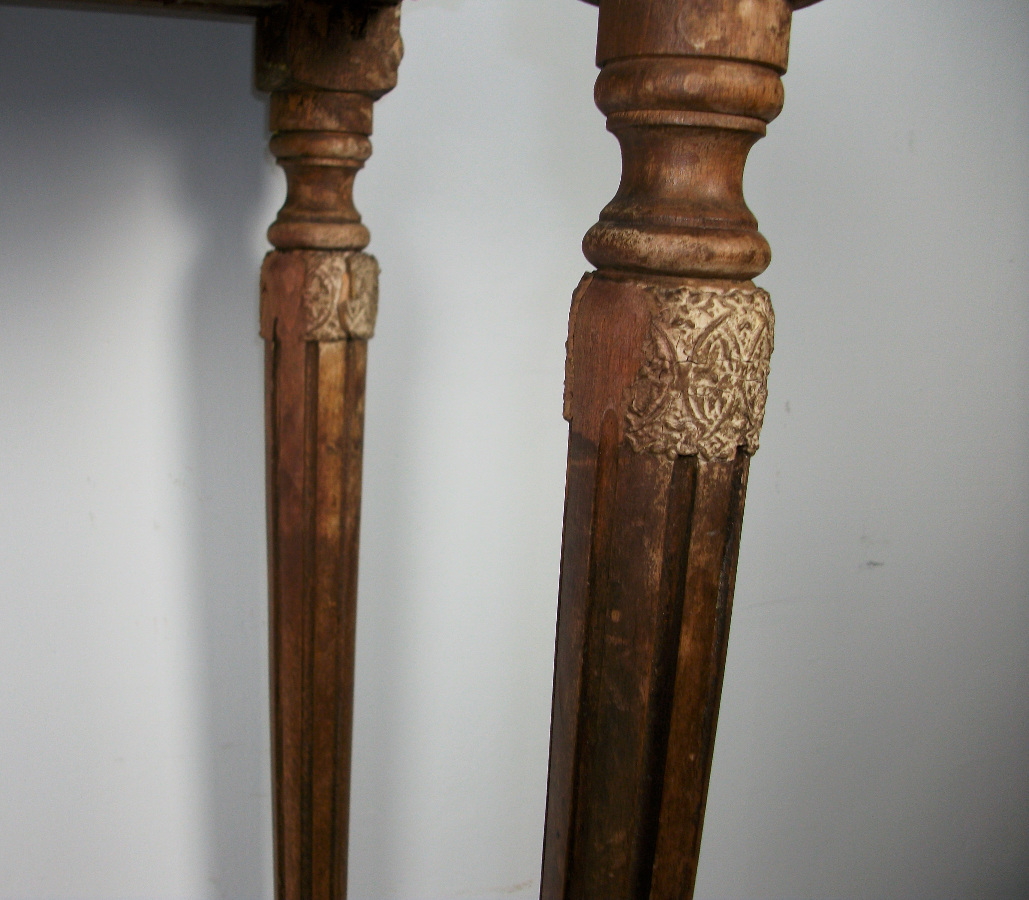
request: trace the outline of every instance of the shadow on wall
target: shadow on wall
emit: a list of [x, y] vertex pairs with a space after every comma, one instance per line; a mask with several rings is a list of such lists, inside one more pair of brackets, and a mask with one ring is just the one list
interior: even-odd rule
[[[50, 268], [64, 280], [56, 296], [46, 296], [48, 272], [27, 276], [32, 303], [52, 301], [54, 317], [77, 315], [112, 326], [88, 335], [25, 333], [17, 346], [35, 346], [59, 359], [80, 353], [87, 369], [101, 356], [117, 358], [137, 338], [126, 325], [144, 316], [140, 346], [171, 355], [158, 378], [166, 396], [140, 396], [141, 408], [104, 410], [130, 393], [123, 385], [143, 376], [131, 370], [115, 374], [113, 399], [95, 383], [76, 386], [98, 407], [76, 439], [59, 420], [50, 431], [63, 446], [56, 459], [74, 457], [76, 443], [117, 442], [115, 423], [125, 427], [128, 443], [154, 419], [184, 448], [163, 470], [145, 474], [184, 516], [179, 528], [166, 528], [159, 558], [178, 552], [166, 543], [185, 538], [177, 576], [192, 582], [177, 597], [189, 597], [189, 610], [160, 611], [149, 596], [169, 592], [159, 567], [141, 562], [128, 603], [113, 585], [97, 588], [93, 618], [124, 608], [124, 620], [109, 623], [131, 642], [144, 610], [181, 624], [176, 663], [203, 710], [138, 712], [140, 719], [192, 720], [196, 735], [174, 737], [193, 748], [186, 782], [204, 782], [196, 801], [207, 821], [190, 823], [208, 896], [255, 899], [271, 895], [263, 480], [261, 345], [257, 336], [256, 286], [268, 182], [264, 102], [251, 91], [252, 25], [203, 23], [146, 16], [0, 9], [0, 81], [3, 97], [0, 151], [29, 182], [2, 186], [4, 220], [21, 209], [45, 246], [27, 247], [28, 258], [7, 260], [6, 273]], [[76, 786], [55, 807], [57, 822], [43, 837], [46, 860], [29, 856], [5, 860], [0, 867], [13, 884], [60, 893], [49, 874], [54, 858], [64, 859], [57, 837], [60, 821], [99, 821], [112, 810], [99, 798], [111, 773], [107, 754], [125, 754], [114, 732], [98, 739], [97, 766], [67, 758], [62, 764], [76, 771]], [[83, 222], [119, 208], [131, 230], [121, 245], [95, 248], [110, 258], [86, 261], [102, 281], [121, 287], [127, 272], [104, 275], [104, 267], [138, 267], [137, 282], [82, 311], [81, 280], [65, 258], [47, 259], [47, 251], [91, 236], [91, 225], [63, 238], [69, 197], [83, 206]], [[116, 873], [147, 862], [123, 863], [112, 835], [76, 833], [74, 841], [93, 847], [95, 879], [71, 872], [76, 891], [166, 892], [169, 886]], [[67, 623], [85, 594], [63, 586], [90, 579], [88, 558], [81, 573], [45, 572], [41, 582], [8, 581], [6, 605], [48, 603], [55, 618]], [[6, 446], [19, 416], [12, 394], [30, 405], [62, 387], [15, 368], [9, 355], [3, 376], [9, 403], [2, 407]], [[163, 747], [141, 747], [142, 759], [127, 771], [142, 794], [174, 776], [160, 773]], [[156, 800], [139, 837], [141, 847], [154, 842], [156, 858], [171, 855]], [[90, 680], [92, 667], [120, 663], [89, 658], [89, 646], [81, 647], [82, 671], [65, 666], [57, 690], [72, 691], [74, 680]], [[16, 295], [1, 306], [6, 322], [32, 326], [29, 303]], [[53, 632], [52, 646], [88, 645], [90, 635]], [[81, 709], [94, 720], [106, 698], [89, 695]], [[118, 482], [122, 472], [86, 471], [87, 481]], [[147, 538], [115, 537], [128, 557]], [[93, 654], [106, 654], [120, 639], [100, 639]], [[154, 677], [147, 669], [159, 660], [142, 659], [138, 682]], [[152, 705], [180, 700], [172, 693], [143, 699]], [[74, 721], [51, 724], [58, 743]], [[127, 497], [111, 514], [120, 517], [135, 501]], [[33, 751], [24, 741], [15, 772]], [[133, 452], [123, 445], [99, 465]], [[182, 241], [174, 250], [161, 245], [171, 234]], [[177, 284], [150, 284], [171, 272]], [[168, 306], [139, 311], [156, 297]]]

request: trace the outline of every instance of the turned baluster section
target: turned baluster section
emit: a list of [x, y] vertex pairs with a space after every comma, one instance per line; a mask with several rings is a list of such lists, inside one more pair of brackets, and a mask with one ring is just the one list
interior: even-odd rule
[[346, 896], [357, 575], [367, 341], [373, 334], [378, 294], [378, 264], [363, 250], [370, 238], [353, 203], [353, 178], [369, 157], [373, 100], [394, 86], [401, 52], [398, 8], [364, 3], [352, 7], [297, 3], [264, 18], [258, 29], [258, 86], [270, 92], [270, 147], [287, 178], [287, 199], [267, 234], [275, 249], [266, 256], [261, 272], [261, 333], [266, 343], [266, 414], [276, 900], [341, 900]]
[[596, 99], [622, 149], [621, 186], [584, 239], [584, 253], [598, 269], [584, 277], [573, 298], [567, 357], [565, 413], [570, 429], [548, 792], [541, 897], [545, 900], [681, 900], [692, 896], [712, 757], [750, 456], [759, 446], [774, 321], [768, 295], [749, 280], [765, 269], [771, 253], [743, 199], [742, 178], [748, 151], [780, 110], [792, 8], [786, 0], [600, 0]]

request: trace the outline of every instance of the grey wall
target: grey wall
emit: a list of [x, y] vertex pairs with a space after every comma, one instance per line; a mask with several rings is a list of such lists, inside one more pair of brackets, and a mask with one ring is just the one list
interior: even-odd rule
[[[1015, 898], [1029, 894], [1029, 369], [1029, 3], [828, 0], [796, 16], [785, 112], [752, 154], [746, 192], [776, 258], [760, 281], [777, 303], [776, 347], [762, 450], [754, 460], [697, 898]], [[0, 10], [0, 844], [0, 898], [270, 898], [260, 345], [256, 336], [256, 272], [283, 185], [264, 149], [265, 104], [250, 90], [250, 26], [11, 8]], [[571, 0], [540, 6], [511, 0], [419, 0], [405, 5], [402, 84], [376, 107], [375, 155], [358, 181], [358, 199], [382, 266], [382, 309], [370, 361], [350, 881], [353, 900], [530, 897], [538, 890], [565, 441], [560, 401], [568, 296], [585, 267], [577, 244], [618, 183], [617, 147], [591, 103], [596, 10]]]

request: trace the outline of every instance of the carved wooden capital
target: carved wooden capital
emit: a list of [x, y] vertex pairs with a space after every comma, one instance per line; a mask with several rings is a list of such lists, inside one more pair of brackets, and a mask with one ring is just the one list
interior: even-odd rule
[[290, 337], [304, 341], [329, 342], [353, 339], [366, 340], [373, 336], [378, 302], [378, 265], [373, 256], [358, 252], [349, 253], [309, 251], [269, 252], [262, 267], [261, 286], [261, 336], [268, 340]]

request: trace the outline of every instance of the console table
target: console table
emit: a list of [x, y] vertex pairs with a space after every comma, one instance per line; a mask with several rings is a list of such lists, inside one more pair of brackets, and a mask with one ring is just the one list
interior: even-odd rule
[[[792, 11], [814, 0], [599, 0], [596, 98], [623, 150], [622, 183], [583, 243], [594, 269], [575, 289], [570, 314], [564, 410], [570, 429], [542, 890], [543, 898], [678, 898], [692, 895], [714, 738], [750, 454], [758, 449], [774, 320], [768, 295], [751, 281], [769, 264], [769, 249], [742, 197], [746, 153], [780, 111]], [[276, 893], [279, 900], [342, 898], [346, 891], [349, 783], [365, 365], [378, 302], [378, 268], [352, 197], [353, 180], [369, 155], [373, 102], [395, 86], [401, 57], [399, 0], [174, 1], [124, 4], [257, 19], [257, 86], [270, 94], [271, 149], [287, 176], [288, 196], [268, 234], [272, 247], [261, 272], [261, 333], [266, 343], [267, 494], [270, 573]]]

